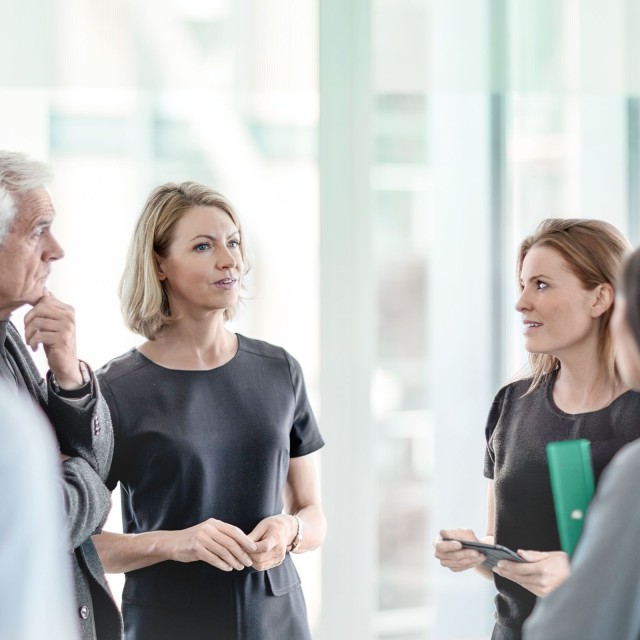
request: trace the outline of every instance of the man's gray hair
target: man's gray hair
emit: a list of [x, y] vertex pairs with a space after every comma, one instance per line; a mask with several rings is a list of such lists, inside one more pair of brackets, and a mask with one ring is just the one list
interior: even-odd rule
[[18, 211], [18, 205], [17, 198], [33, 190], [45, 187], [52, 179], [52, 171], [48, 164], [28, 158], [25, 153], [0, 150], [0, 245], [4, 242]]

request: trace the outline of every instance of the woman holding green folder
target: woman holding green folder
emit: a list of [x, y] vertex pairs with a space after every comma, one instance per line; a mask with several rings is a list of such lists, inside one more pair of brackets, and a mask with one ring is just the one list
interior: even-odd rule
[[480, 541], [494, 543], [516, 550], [524, 562], [502, 560], [492, 569], [483, 564], [487, 556], [448, 538], [473, 541], [480, 539], [469, 529], [449, 529], [441, 531], [442, 539], [435, 544], [435, 554], [442, 565], [456, 572], [471, 569], [495, 581], [498, 592], [493, 640], [520, 640], [522, 625], [535, 605], [536, 597], [550, 593], [567, 578], [570, 561], [560, 546], [545, 450], [548, 442], [584, 438], [590, 441], [596, 480], [616, 452], [625, 444], [640, 437], [640, 394], [629, 390], [620, 379], [608, 330], [613, 307], [615, 278], [630, 245], [618, 230], [604, 221], [579, 219], [551, 219], [543, 221], [532, 235], [523, 240], [518, 253], [517, 268], [520, 296], [515, 307], [522, 317], [525, 346], [530, 355], [529, 375], [504, 386], [494, 398], [486, 425], [485, 476], [489, 479], [487, 531]]

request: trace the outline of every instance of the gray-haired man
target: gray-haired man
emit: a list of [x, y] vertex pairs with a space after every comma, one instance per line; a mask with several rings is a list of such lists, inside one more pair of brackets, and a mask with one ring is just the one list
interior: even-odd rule
[[[76, 355], [75, 320], [74, 310], [47, 292], [46, 283], [53, 263], [65, 254], [50, 230], [56, 214], [45, 186], [51, 177], [47, 166], [16, 152], [0, 151], [0, 375], [12, 385], [26, 392], [40, 405], [54, 428], [60, 445], [63, 476], [63, 488], [76, 589], [76, 613], [82, 640], [113, 640], [122, 638], [121, 618], [104, 577], [103, 569], [90, 537], [100, 528], [110, 509], [110, 493], [103, 482], [108, 472], [113, 450], [113, 434], [109, 412], [92, 372]], [[42, 344], [49, 366], [46, 382], [42, 379], [19, 333], [10, 320], [11, 313], [25, 305], [32, 306], [24, 318], [25, 342], [34, 350]]]

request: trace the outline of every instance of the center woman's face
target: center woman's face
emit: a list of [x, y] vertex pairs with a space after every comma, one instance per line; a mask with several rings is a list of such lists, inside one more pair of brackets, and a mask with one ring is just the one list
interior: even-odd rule
[[228, 309], [237, 303], [243, 269], [243, 261], [240, 246], [240, 234], [229, 214], [215, 207], [200, 206], [190, 209], [176, 224], [174, 237], [167, 257], [158, 257], [158, 272], [160, 279], [164, 281], [171, 309], [174, 316]]
[[614, 342], [616, 363], [622, 378], [626, 385], [640, 391], [640, 349], [629, 324], [628, 319], [627, 303], [625, 299], [619, 296], [617, 296], [611, 322], [611, 331]]

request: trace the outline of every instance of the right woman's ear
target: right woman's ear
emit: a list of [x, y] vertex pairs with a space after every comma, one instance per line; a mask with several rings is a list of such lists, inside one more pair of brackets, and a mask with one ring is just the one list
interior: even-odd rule
[[154, 251], [154, 256], [156, 271], [159, 280], [163, 282], [166, 278], [163, 267], [163, 260], [161, 256]]

